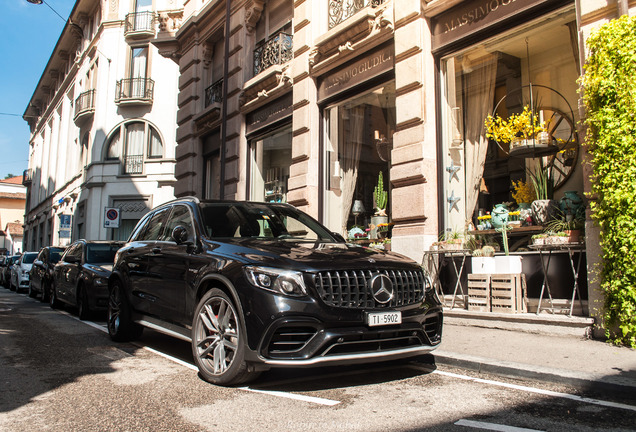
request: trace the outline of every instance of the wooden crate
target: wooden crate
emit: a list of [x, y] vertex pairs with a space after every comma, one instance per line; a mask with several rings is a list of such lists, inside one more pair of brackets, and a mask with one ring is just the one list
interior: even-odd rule
[[527, 312], [527, 303], [525, 273], [517, 274], [494, 274], [490, 275], [490, 281], [491, 311], [499, 313], [523, 313]]
[[489, 312], [491, 310], [490, 295], [490, 279], [491, 275], [487, 274], [468, 274], [468, 310], [473, 311]]

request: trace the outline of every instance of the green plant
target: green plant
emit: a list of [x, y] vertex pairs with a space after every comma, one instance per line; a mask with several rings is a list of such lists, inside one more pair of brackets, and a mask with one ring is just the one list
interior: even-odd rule
[[585, 72], [580, 80], [586, 112], [585, 124], [587, 128], [586, 142], [592, 168], [590, 201], [591, 215], [600, 227], [600, 241], [602, 264], [598, 271], [600, 285], [605, 297], [603, 316], [607, 337], [614, 342], [636, 347], [636, 246], [636, 152], [636, 50], [636, 18], [625, 15], [619, 19], [611, 21], [602, 26], [587, 39], [587, 47], [590, 53], [585, 66]]
[[552, 199], [554, 191], [554, 180], [551, 166], [545, 166], [542, 159], [539, 159], [539, 166], [534, 170], [529, 170], [527, 171], [532, 183], [535, 193], [536, 199], [539, 200]]
[[374, 201], [379, 214], [385, 215], [385, 211], [387, 206], [388, 200], [388, 192], [384, 190], [383, 174], [380, 170], [378, 177], [378, 182], [374, 190]]
[[508, 232], [511, 229], [506, 222], [505, 222], [501, 228], [497, 228], [496, 231], [501, 233], [502, 235], [502, 243], [506, 257], [507, 256], [509, 255]]
[[481, 248], [482, 256], [487, 257], [493, 257], [495, 253], [495, 248], [491, 246], [487, 245]]

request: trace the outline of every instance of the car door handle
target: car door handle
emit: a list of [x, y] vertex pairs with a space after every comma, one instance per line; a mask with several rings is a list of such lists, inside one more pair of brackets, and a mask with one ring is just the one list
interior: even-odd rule
[[155, 247], [152, 249], [152, 253], [154, 254], [158, 254], [161, 253], [161, 248], [159, 247]]

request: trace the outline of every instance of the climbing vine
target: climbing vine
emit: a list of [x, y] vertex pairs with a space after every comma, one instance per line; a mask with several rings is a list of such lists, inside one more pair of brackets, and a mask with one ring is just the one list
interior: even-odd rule
[[581, 81], [584, 101], [586, 109], [587, 143], [592, 170], [591, 189], [591, 203], [592, 217], [599, 225], [603, 265], [600, 271], [600, 283], [605, 296], [604, 316], [608, 338], [616, 343], [636, 347], [636, 18], [625, 16], [602, 25], [586, 42], [590, 52]]

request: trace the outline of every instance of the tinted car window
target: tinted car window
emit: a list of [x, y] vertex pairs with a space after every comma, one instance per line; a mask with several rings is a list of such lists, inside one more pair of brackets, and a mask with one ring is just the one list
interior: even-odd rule
[[164, 226], [165, 221], [169, 208], [165, 208], [158, 211], [153, 215], [148, 223], [147, 229], [139, 236], [139, 240], [143, 241], [154, 240], [158, 240], [162, 233]]
[[121, 246], [122, 245], [116, 244], [87, 244], [87, 263], [95, 264], [98, 263], [113, 263], [115, 255]]
[[63, 249], [50, 249], [50, 262], [52, 263], [58, 263], [64, 251]]
[[65, 262], [68, 256], [74, 256], [76, 259], [81, 260], [82, 256], [82, 244], [80, 243], [75, 243], [71, 245], [67, 251], [63, 256]]
[[330, 241], [335, 241], [332, 235], [312, 219], [304, 214], [297, 212], [293, 207], [285, 205], [276, 206], [272, 205], [264, 205], [257, 203], [210, 203], [201, 205], [202, 217], [206, 234], [209, 238], [243, 237], [263, 237], [293, 240]]
[[128, 241], [131, 242], [140, 240], [148, 225], [148, 222], [152, 215], [153, 214], [148, 214], [143, 217], [143, 218], [137, 225], [133, 231]]
[[191, 239], [193, 234], [193, 222], [191, 214], [187, 206], [178, 205], [173, 207], [172, 213], [166, 225], [166, 228], [162, 237], [162, 240], [167, 241], [173, 241], [172, 234], [175, 227], [180, 226], [185, 227], [189, 235], [189, 239]]
[[28, 264], [32, 264], [37, 256], [37, 254], [35, 253], [25, 253], [22, 257], [22, 263]]

